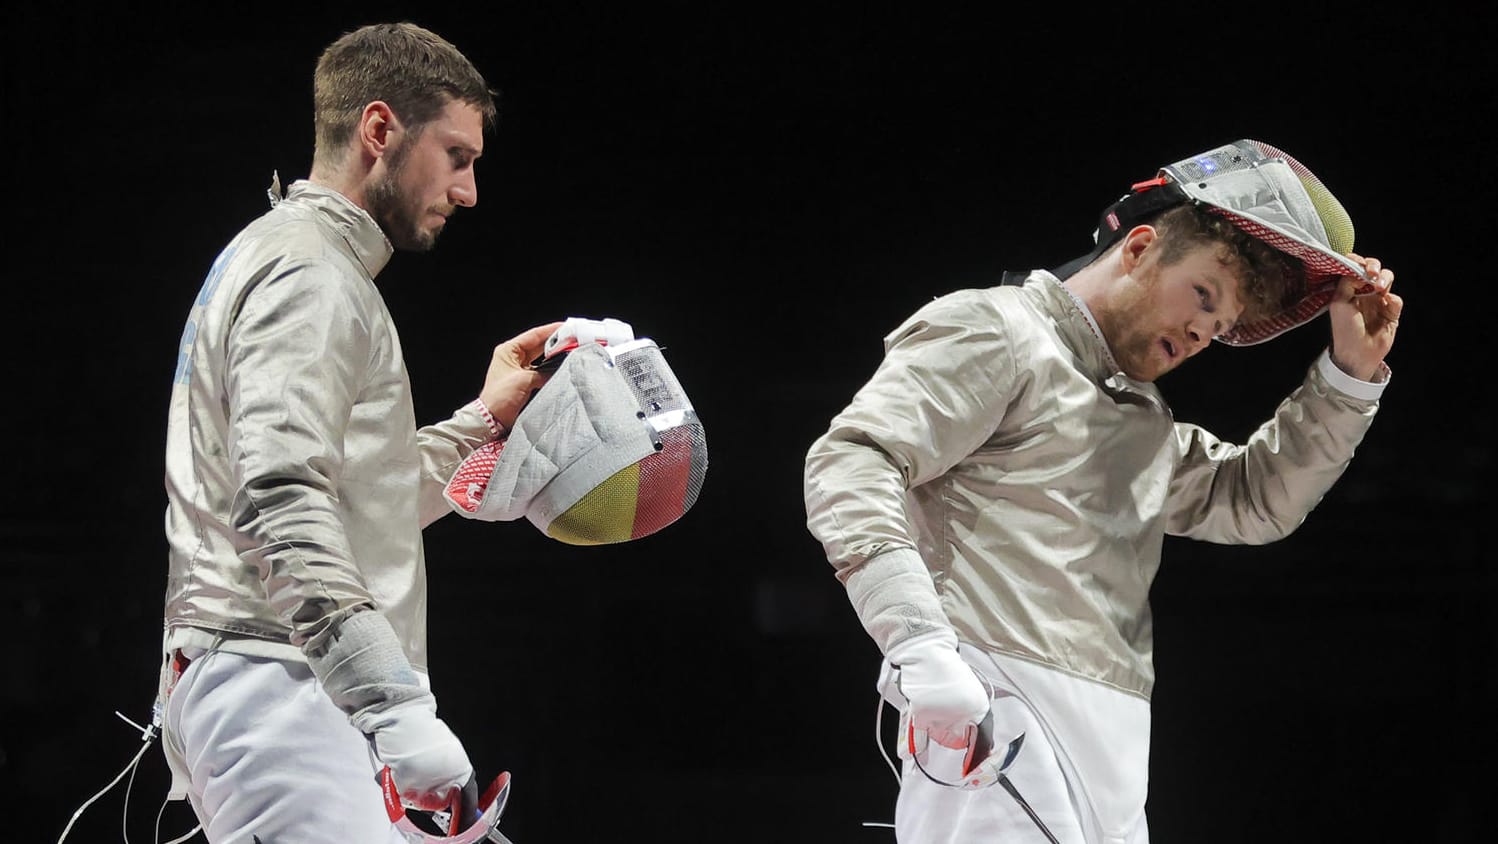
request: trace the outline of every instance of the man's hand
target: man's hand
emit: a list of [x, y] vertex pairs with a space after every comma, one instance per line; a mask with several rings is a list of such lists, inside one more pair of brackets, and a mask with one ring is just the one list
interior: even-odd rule
[[532, 328], [495, 347], [489, 368], [479, 397], [495, 420], [508, 432], [533, 391], [544, 384], [548, 376], [531, 368], [530, 363], [542, 355], [545, 342], [563, 323], [559, 321]]
[[[1389, 291], [1395, 274], [1382, 267], [1380, 260], [1349, 254], [1349, 258], [1363, 265], [1368, 277], [1344, 276], [1329, 306], [1332, 333], [1331, 360], [1344, 372], [1363, 381], [1370, 381], [1377, 373], [1394, 340], [1403, 304], [1401, 297]], [[1371, 294], [1356, 297], [1353, 292], [1370, 278], [1377, 289]]]
[[920, 743], [922, 733], [945, 747], [962, 748], [967, 746], [971, 729], [985, 716], [991, 705], [990, 695], [973, 671], [958, 655], [955, 635], [948, 630], [919, 635], [893, 648], [888, 657], [899, 668], [898, 689], [909, 702], [909, 719]]
[[444, 807], [455, 789], [461, 789], [474, 772], [464, 748], [449, 728], [438, 716], [436, 699], [410, 665], [394, 630], [383, 614], [371, 609], [356, 609], [336, 619], [303, 646], [308, 663], [331, 702], [350, 716], [350, 723], [373, 741], [376, 756], [389, 767], [402, 796], [423, 808]]
[[446, 724], [435, 713], [435, 703], [429, 698], [396, 707], [378, 716], [377, 726], [370, 735], [376, 756], [388, 767], [402, 800], [418, 808], [427, 810], [446, 809], [456, 795], [474, 775], [474, 770], [462, 745]]

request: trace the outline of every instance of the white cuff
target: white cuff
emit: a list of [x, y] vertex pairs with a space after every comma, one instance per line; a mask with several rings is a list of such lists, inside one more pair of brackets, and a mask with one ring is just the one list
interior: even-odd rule
[[1341, 370], [1330, 358], [1330, 350], [1326, 349], [1317, 360], [1316, 364], [1324, 379], [1334, 388], [1348, 395], [1361, 400], [1374, 401], [1379, 399], [1386, 387], [1391, 376], [1391, 372], [1385, 363], [1380, 363], [1379, 371], [1375, 374], [1373, 381], [1363, 381]]

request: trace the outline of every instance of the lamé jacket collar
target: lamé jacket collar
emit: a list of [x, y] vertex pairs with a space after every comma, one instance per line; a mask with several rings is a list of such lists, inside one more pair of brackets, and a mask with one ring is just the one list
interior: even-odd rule
[[291, 201], [308, 205], [322, 214], [325, 221], [331, 224], [350, 247], [371, 278], [377, 276], [389, 262], [395, 249], [378, 224], [367, 212], [341, 193], [331, 188], [306, 180], [296, 180], [290, 187], [284, 200], [278, 200], [272, 192], [272, 206], [282, 201]]

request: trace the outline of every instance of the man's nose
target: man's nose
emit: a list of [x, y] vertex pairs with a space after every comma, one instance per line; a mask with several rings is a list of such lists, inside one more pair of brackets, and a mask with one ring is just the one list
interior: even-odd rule
[[475, 206], [477, 202], [477, 196], [476, 177], [471, 167], [465, 172], [460, 175], [458, 181], [449, 189], [448, 196], [450, 203], [456, 206], [471, 207]]
[[1221, 320], [1212, 314], [1203, 313], [1189, 323], [1186, 329], [1186, 333], [1190, 347], [1188, 354], [1194, 354], [1209, 345], [1211, 340], [1223, 331], [1223, 324]]

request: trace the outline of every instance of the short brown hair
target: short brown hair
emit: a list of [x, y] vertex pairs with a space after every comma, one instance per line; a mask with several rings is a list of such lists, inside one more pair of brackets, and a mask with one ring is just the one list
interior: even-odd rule
[[1210, 212], [1205, 206], [1192, 202], [1164, 212], [1152, 222], [1160, 236], [1161, 251], [1158, 260], [1162, 266], [1171, 265], [1183, 259], [1196, 246], [1216, 246], [1218, 259], [1239, 278], [1239, 300], [1245, 308], [1239, 322], [1262, 319], [1280, 313], [1293, 305], [1305, 287], [1305, 270], [1297, 260], [1237, 228], [1224, 216]]
[[411, 22], [372, 24], [344, 34], [323, 51], [314, 72], [314, 98], [315, 158], [339, 161], [368, 102], [384, 101], [412, 134], [418, 134], [454, 99], [477, 108], [486, 125], [492, 126], [497, 116], [496, 92], [491, 90], [474, 65], [454, 46], [436, 34]]

